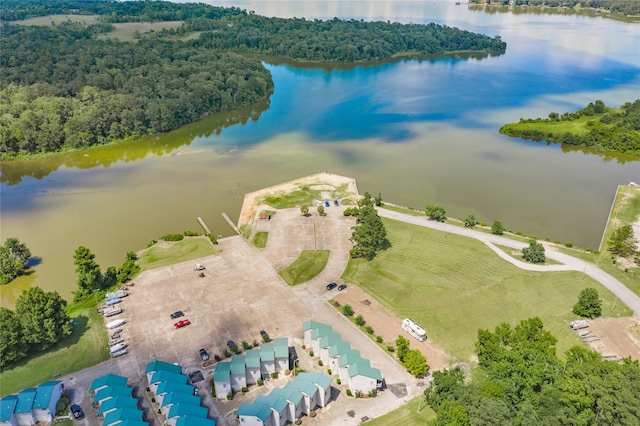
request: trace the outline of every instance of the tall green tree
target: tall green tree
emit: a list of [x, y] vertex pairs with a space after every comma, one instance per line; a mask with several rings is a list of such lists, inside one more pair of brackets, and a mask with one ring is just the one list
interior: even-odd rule
[[497, 220], [496, 219], [492, 225], [491, 231], [493, 235], [503, 235], [505, 230], [503, 226], [500, 221]]
[[446, 212], [444, 208], [440, 206], [436, 205], [428, 205], [425, 210], [425, 212], [427, 216], [430, 220], [432, 220], [440, 222], [445, 222], [446, 220]]
[[75, 271], [77, 275], [78, 293], [81, 296], [101, 289], [103, 284], [103, 276], [99, 265], [95, 261], [95, 255], [87, 248], [83, 246], [79, 246], [74, 253], [74, 264], [76, 267]]
[[404, 336], [400, 335], [399, 335], [395, 341], [396, 345], [396, 353], [401, 363], [404, 363], [405, 358], [409, 352], [410, 343]]
[[633, 229], [631, 225], [624, 225], [615, 229], [609, 239], [607, 250], [622, 257], [627, 257], [633, 254], [637, 249], [637, 240], [635, 239]]
[[43, 350], [47, 349], [71, 333], [72, 327], [65, 309], [66, 309], [67, 302], [56, 292], [44, 292], [40, 287], [33, 287], [24, 291], [16, 300], [16, 315], [21, 324], [24, 342], [28, 344], [35, 350]]
[[14, 312], [4, 307], [0, 307], [0, 370], [3, 369], [14, 362], [23, 358], [26, 356], [26, 346], [23, 339], [22, 328], [20, 321]]
[[594, 288], [585, 288], [580, 293], [577, 304], [573, 308], [573, 313], [580, 316], [591, 318], [595, 318], [601, 316], [602, 306], [597, 290]]
[[352, 229], [353, 231], [350, 240], [355, 244], [350, 253], [352, 258], [363, 258], [371, 261], [376, 255], [378, 251], [387, 249], [391, 245], [386, 236], [386, 229], [376, 210], [371, 206], [365, 205], [359, 209], [356, 220], [356, 225]]
[[475, 217], [473, 215], [469, 215], [465, 218], [464, 222], [464, 226], [468, 228], [473, 228], [477, 225], [477, 221]]
[[427, 363], [427, 358], [417, 349], [412, 349], [405, 355], [403, 364], [409, 373], [416, 377], [422, 377], [429, 371], [429, 367]]
[[6, 240], [4, 244], [0, 248], [0, 284], [8, 283], [22, 273], [28, 260], [31, 256], [31, 252], [26, 245], [22, 243], [16, 238], [11, 237]]

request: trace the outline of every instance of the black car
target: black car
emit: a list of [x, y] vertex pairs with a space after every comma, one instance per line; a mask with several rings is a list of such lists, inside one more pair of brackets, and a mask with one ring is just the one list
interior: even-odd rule
[[176, 311], [170, 315], [170, 318], [173, 319], [184, 316], [184, 313], [181, 311]]
[[341, 291], [347, 288], [347, 285], [345, 284], [340, 284], [342, 285], [338, 286], [338, 290]]
[[70, 409], [72, 414], [75, 419], [80, 419], [84, 418], [84, 414], [82, 408], [78, 405], [74, 405], [76, 404], [72, 405], [71, 404]]
[[202, 360], [203, 361], [207, 361], [211, 358], [210, 357], [207, 351], [203, 348], [199, 350], [199, 354]]
[[229, 349], [238, 348], [234, 341], [233, 340], [229, 340], [228, 342], [227, 340], [227, 345]]
[[331, 290], [336, 287], [337, 287], [337, 284], [334, 282], [332, 282], [328, 284], [327, 283], [326, 288], [327, 290]]

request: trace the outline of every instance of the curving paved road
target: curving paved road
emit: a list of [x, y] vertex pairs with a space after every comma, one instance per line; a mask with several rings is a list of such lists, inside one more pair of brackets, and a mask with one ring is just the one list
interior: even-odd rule
[[379, 216], [433, 229], [476, 239], [486, 244], [502, 258], [523, 269], [534, 271], [555, 271], [572, 270], [582, 272], [600, 283], [614, 294], [640, 317], [640, 297], [634, 293], [619, 281], [593, 264], [554, 250], [549, 247], [545, 247], [545, 257], [564, 263], [560, 265], [533, 265], [512, 258], [493, 245], [497, 244], [518, 249], [528, 246], [528, 244], [497, 235], [489, 234], [471, 229], [431, 221], [425, 216], [413, 216], [384, 209], [378, 209]]

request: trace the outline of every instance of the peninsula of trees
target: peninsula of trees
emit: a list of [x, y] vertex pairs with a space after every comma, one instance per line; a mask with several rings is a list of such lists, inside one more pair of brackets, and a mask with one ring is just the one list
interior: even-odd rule
[[[1, 32], [0, 38], [0, 158], [9, 158], [19, 155], [79, 149], [156, 132], [166, 132], [215, 112], [243, 107], [269, 98], [273, 90], [273, 80], [260, 59], [277, 57], [301, 61], [336, 62], [372, 62], [390, 60], [396, 57], [423, 57], [461, 52], [503, 53], [507, 45], [497, 37], [491, 37], [436, 24], [421, 25], [334, 19], [325, 21], [319, 20], [267, 18], [236, 8], [222, 8], [199, 4], [180, 4], [158, 1], [62, 1], [58, 2], [7, 0], [0, 5]], [[129, 22], [144, 22], [158, 24], [158, 30], [136, 35], [134, 40], [119, 40], [115, 25]], [[54, 25], [21, 25], [18, 20], [58, 14], [84, 15], [83, 23], [67, 21]], [[177, 27], [161, 24], [168, 21], [180, 23]]]
[[572, 145], [586, 146], [602, 152], [617, 152], [636, 156], [640, 156], [640, 99], [633, 102], [627, 102], [618, 109], [606, 107], [600, 99], [584, 108], [572, 113], [567, 112], [562, 114], [551, 112], [547, 118], [525, 119], [520, 119], [519, 123], [510, 123], [500, 128], [500, 134], [536, 141], [546, 141], [552, 143], [562, 143]]
[[589, 8], [599, 10], [605, 10], [612, 13], [621, 14], [627, 16], [640, 16], [640, 3], [636, 0], [469, 0], [469, 3], [476, 4], [485, 4], [507, 6], [511, 5], [516, 6], [539, 6], [555, 8], [565, 8], [580, 9]]

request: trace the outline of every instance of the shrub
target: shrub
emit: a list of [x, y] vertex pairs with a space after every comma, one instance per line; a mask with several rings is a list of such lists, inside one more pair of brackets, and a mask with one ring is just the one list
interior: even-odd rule
[[346, 395], [350, 397], [352, 396], [352, 393], [350, 389], [347, 389], [346, 391]]
[[570, 248], [574, 247], [573, 246], [573, 243], [569, 242], [567, 242], [566, 244], [565, 242], [565, 247]]
[[368, 396], [371, 397], [376, 397], [377, 395], [377, 390], [375, 389], [371, 389], [373, 390], [369, 391]]
[[355, 397], [357, 398], [361, 398], [363, 397], [363, 393], [361, 391], [357, 390], [356, 392], [355, 390]]
[[152, 246], [156, 244], [157, 242], [157, 240], [155, 239], [153, 239], [148, 242], [150, 243], [147, 243], [147, 248]]
[[198, 232], [187, 230], [184, 231], [184, 236], [199, 236], [200, 234]]
[[162, 413], [161, 409], [158, 409], [158, 414], [162, 414]]
[[291, 372], [289, 369], [286, 369], [284, 373], [284, 374], [288, 376]]
[[227, 393], [226, 399], [230, 401], [233, 399], [233, 395], [232, 392], [228, 392], [230, 393]]
[[316, 417], [316, 412], [317, 411], [313, 410], [311, 412], [310, 410], [309, 416], [312, 417]]
[[264, 342], [267, 343], [271, 340], [269, 335], [266, 332], [261, 335]]
[[262, 386], [263, 385], [263, 381], [260, 379], [259, 378], [256, 382], [258, 386]]
[[580, 293], [578, 303], [573, 308], [573, 313], [580, 316], [591, 318], [599, 317], [601, 314], [602, 307], [598, 292], [595, 288], [585, 288]]
[[214, 356], [214, 360], [216, 361], [220, 361], [221, 359], [220, 355], [216, 354]]
[[255, 338], [252, 342], [252, 346], [255, 347], [259, 346], [258, 345], [258, 343], [256, 339]]
[[150, 391], [150, 387], [148, 385], [146, 388], [147, 393], [148, 392]]
[[302, 422], [302, 420], [298, 418], [297, 418], [294, 423], [296, 424], [294, 425], [300, 425]]
[[306, 345], [303, 344], [301, 347], [303, 351], [304, 350], [306, 349]]
[[380, 344], [383, 343], [383, 338], [380, 336], [376, 336], [376, 342]]
[[180, 234], [167, 234], [161, 237], [161, 239], [165, 241], [181, 241], [184, 239], [184, 235]]
[[522, 248], [522, 254], [524, 259], [529, 262], [539, 264], [544, 263], [546, 259], [545, 254], [545, 250], [543, 245], [535, 241], [531, 241], [529, 247]]
[[328, 375], [331, 375], [332, 374], [332, 370], [329, 368], [327, 371]]
[[362, 315], [360, 314], [356, 316], [354, 320], [357, 326], [363, 326], [365, 323], [365, 321]]
[[336, 300], [331, 300], [331, 303], [334, 307], [339, 308], [341, 306], [339, 302]]
[[156, 401], [155, 397], [152, 397], [151, 400], [152, 403], [155, 403]]
[[310, 349], [309, 354], [312, 358], [314, 356], [314, 352], [315, 351], [311, 350]]
[[341, 311], [345, 316], [350, 317], [354, 315], [354, 311], [350, 304], [348, 304], [341, 307]]
[[230, 348], [230, 350], [233, 354], [234, 352], [234, 354], [239, 352], [239, 349], [237, 345], [235, 345]]
[[241, 391], [242, 391], [243, 394], [247, 392], [248, 392], [248, 388], [246, 387], [242, 387]]
[[318, 360], [318, 364], [319, 366], [323, 366], [323, 361], [322, 360]]
[[228, 349], [225, 348], [223, 354], [225, 358], [229, 358], [231, 355], [231, 354]]
[[395, 347], [391, 345], [387, 345], [387, 351], [393, 353], [395, 351]]
[[339, 386], [341, 384], [341, 380], [342, 379], [338, 378], [337, 377], [336, 382]]
[[216, 239], [213, 235], [214, 234], [207, 234], [207, 236], [213, 244], [218, 244], [217, 240]]
[[368, 325], [364, 327], [365, 332], [370, 335], [373, 335], [374, 333], [374, 329], [369, 325]]
[[246, 350], [250, 348], [250, 346], [248, 342], [246, 341], [242, 341], [241, 344], [244, 350]]
[[69, 404], [69, 400], [67, 394], [63, 393], [58, 401], [56, 405], [56, 414], [57, 416], [61, 416], [67, 414], [67, 408]]
[[278, 374], [277, 372], [273, 372], [272, 374], [271, 372], [271, 378], [276, 379], [278, 378]]

